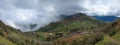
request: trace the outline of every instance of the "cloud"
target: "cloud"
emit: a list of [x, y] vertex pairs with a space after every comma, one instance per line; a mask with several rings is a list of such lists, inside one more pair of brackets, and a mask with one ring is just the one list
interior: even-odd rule
[[[120, 4], [119, 6], [120, 2], [119, 4], [120, 0], [83, 0], [86, 2], [82, 3], [86, 5], [82, 5], [83, 8], [87, 8], [85, 9], [87, 10], [83, 11], [89, 15], [93, 15], [104, 16], [112, 15], [117, 16], [114, 14], [110, 14], [113, 13], [118, 13], [118, 12], [120, 9]], [[81, 3], [80, 2], [80, 4], [81, 4]]]
[[[29, 31], [33, 31], [39, 29], [41, 27], [43, 27], [49, 24], [49, 23], [59, 21], [60, 19], [59, 17], [62, 15], [68, 15], [66, 16], [73, 14], [83, 12], [81, 13], [85, 13], [89, 15], [90, 16], [96, 15], [101, 16], [106, 16], [111, 15], [118, 16], [120, 15], [116, 15], [119, 11], [120, 13], [119, 9], [120, 11], [120, 6], [119, 4], [120, 0], [0, 0], [0, 20], [1, 20], [7, 25], [9, 25], [15, 28], [20, 29], [21, 29], [21, 31], [25, 32]], [[32, 28], [33, 27], [35, 28]]]

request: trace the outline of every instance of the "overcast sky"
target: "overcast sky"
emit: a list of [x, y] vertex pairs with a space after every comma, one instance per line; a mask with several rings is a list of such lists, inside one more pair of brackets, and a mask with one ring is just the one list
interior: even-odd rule
[[[111, 15], [115, 16], [120, 17], [120, 16], [116, 14], [119, 12], [120, 12], [119, 9], [120, 11], [120, 0], [0, 0], [0, 20], [1, 20], [7, 25], [9, 25], [15, 28], [20, 29], [25, 32], [27, 31], [31, 31], [41, 28], [39, 27], [43, 27], [47, 25], [52, 22], [55, 22], [61, 20], [57, 17], [60, 17], [60, 15], [68, 15], [83, 12], [81, 13], [85, 13], [90, 16], [96, 15], [101, 16], [106, 16]], [[37, 24], [37, 26], [33, 29], [31, 30], [29, 26], [31, 24]]]

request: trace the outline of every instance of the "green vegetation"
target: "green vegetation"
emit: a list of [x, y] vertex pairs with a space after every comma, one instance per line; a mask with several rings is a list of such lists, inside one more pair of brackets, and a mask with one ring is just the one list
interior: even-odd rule
[[80, 30], [96, 30], [102, 28], [104, 25], [105, 27], [105, 22], [103, 22], [93, 19], [92, 18], [80, 13], [81, 14], [77, 14], [70, 16], [66, 17], [65, 19], [58, 22], [54, 22], [49, 25], [48, 25], [45, 27], [41, 28], [37, 31], [35, 32], [42, 32], [40, 31], [45, 32], [66, 32], [64, 31], [69, 30], [70, 31], [75, 29]]
[[8, 40], [3, 37], [0, 36], [0, 45], [16, 45], [14, 43]]
[[98, 45], [120, 45], [120, 31], [119, 33], [120, 29], [120, 23], [119, 25], [120, 21], [120, 20], [116, 20], [118, 21], [112, 23], [112, 24], [108, 26], [103, 29], [104, 31], [102, 32], [105, 32], [105, 35], [103, 39], [97, 43], [95, 44]]
[[104, 38], [99, 42], [95, 44], [98, 45], [104, 45], [109, 42], [111, 42], [111, 37], [107, 36], [109, 35], [104, 35]]
[[67, 17], [63, 20], [56, 22], [51, 23], [48, 25], [39, 29], [39, 30], [32, 32], [22, 32], [18, 30], [6, 25], [0, 21], [0, 45], [120, 45], [120, 20], [114, 21], [116, 22], [109, 23], [96, 20], [91, 17], [84, 15], [86, 14], [78, 13], [80, 14], [75, 14]]
[[19, 31], [18, 30], [6, 25], [0, 21], [0, 45], [34, 45], [41, 44], [38, 42], [40, 41], [31, 37], [29, 36], [31, 35], [28, 36], [25, 34]]
[[118, 41], [119, 43], [120, 41], [120, 32], [116, 33], [113, 37], [112, 35], [112, 38]]
[[[66, 36], [72, 33], [75, 34], [73, 33], [78, 33], [78, 34], [82, 32], [89, 31], [93, 31], [98, 30], [104, 27], [106, 24], [105, 22], [102, 22], [94, 19], [90, 17], [80, 13], [81, 14], [77, 14], [70, 16], [66, 17], [65, 19], [60, 21], [51, 23], [51, 24], [46, 26], [46, 27], [41, 28], [37, 31], [35, 32], [38, 34], [33, 34], [33, 36], [38, 38], [39, 39], [43, 41], [51, 41], [49, 40], [53, 41], [61, 37]], [[53, 33], [52, 34], [52, 35], [49, 34]]]

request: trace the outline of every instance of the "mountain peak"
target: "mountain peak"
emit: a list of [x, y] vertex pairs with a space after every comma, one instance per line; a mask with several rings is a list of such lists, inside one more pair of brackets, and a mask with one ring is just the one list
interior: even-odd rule
[[76, 13], [78, 14], [74, 14], [70, 16], [66, 17], [66, 19], [72, 19], [70, 20], [79, 19], [83, 19], [84, 17], [84, 20], [87, 16], [87, 18], [89, 17], [82, 13]]

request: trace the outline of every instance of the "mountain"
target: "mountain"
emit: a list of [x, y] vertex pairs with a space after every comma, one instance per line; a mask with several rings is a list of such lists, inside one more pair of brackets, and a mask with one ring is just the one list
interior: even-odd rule
[[[110, 45], [114, 44], [113, 45], [117, 44], [116, 45], [119, 43], [119, 33], [120, 35], [119, 31], [120, 27], [119, 27], [120, 25], [119, 24], [120, 22], [118, 21], [112, 22], [108, 22], [110, 23], [106, 22], [100, 21], [92, 17], [88, 16], [84, 15], [86, 14], [84, 14], [80, 13], [76, 14], [69, 16], [65, 17], [65, 18], [58, 22], [55, 22], [51, 23], [45, 27], [41, 28], [37, 31], [35, 31], [37, 34], [34, 33], [33, 36], [34, 34], [36, 38], [37, 37], [39, 40], [46, 39], [42, 41], [46, 41], [53, 42], [54, 45], [106, 45], [106, 44]], [[112, 41], [113, 40], [113, 42], [105, 42], [103, 41], [107, 39], [108, 41], [110, 40]], [[113, 39], [111, 40], [112, 37], [116, 39]]]
[[[92, 43], [91, 44], [91, 45], [95, 43], [96, 42], [98, 41], [96, 39], [100, 40], [102, 36], [101, 37], [101, 33], [96, 32], [96, 31], [101, 29], [105, 26], [109, 24], [109, 23], [104, 22], [97, 20], [92, 17], [90, 17], [84, 14], [80, 13], [76, 14], [74, 14], [70, 16], [68, 16], [61, 20], [60, 21], [51, 23], [48, 25], [39, 29], [40, 30], [35, 31], [33, 35], [32, 33], [33, 36], [42, 41], [48, 41], [56, 43], [54, 44], [56, 45], [60, 45], [58, 44], [63, 45], [63, 44], [62, 42], [63, 41], [64, 42], [65, 40], [66, 42], [65, 41], [66, 44], [65, 43], [64, 45], [66, 45], [67, 43], [73, 43], [73, 45], [75, 40], [79, 40], [80, 36], [83, 37], [80, 39], [90, 39], [86, 37], [90, 37], [89, 36], [91, 37], [89, 38], [94, 38], [92, 39], [96, 41], [87, 41]], [[76, 42], [78, 45], [81, 45], [77, 43], [79, 43], [79, 42], [80, 41]], [[83, 42], [86, 41], [88, 40], [83, 40]], [[70, 39], [72, 41], [69, 42]], [[68, 40], [68, 42], [67, 41], [66, 40]], [[85, 43], [83, 44], [85, 45]], [[89, 42], [88, 44], [90, 44]]]
[[[67, 28], [71, 28], [69, 30], [77, 29], [82, 30], [95, 30], [97, 28], [99, 28], [105, 25], [105, 22], [100, 21], [86, 15], [81, 13], [77, 13], [79, 14], [74, 14], [70, 16], [65, 17], [65, 18], [60, 21], [51, 23], [48, 25], [44, 27], [39, 29], [38, 32], [41, 31], [49, 31], [47, 32], [52, 31], [63, 31]], [[89, 29], [84, 29], [87, 28]], [[92, 27], [93, 29], [91, 29]], [[95, 27], [96, 28], [94, 28], [94, 27]]]
[[95, 19], [107, 22], [112, 22], [116, 20], [117, 18], [118, 20], [118, 17], [112, 16], [93, 16]]
[[[59, 18], [63, 18], [61, 20], [57, 22], [53, 22], [46, 26], [39, 29], [39, 30], [31, 32], [22, 32], [17, 29], [15, 29], [10, 26], [6, 25], [1, 21], [0, 22], [0, 45], [120, 45], [120, 19], [117, 20], [112, 22], [106, 22], [98, 20], [92, 17], [86, 15], [82, 13], [77, 13], [79, 14], [75, 14], [68, 16], [63, 16]], [[30, 25], [34, 27], [36, 25]]]
[[39, 45], [39, 43], [40, 45], [39, 40], [36, 39], [31, 37], [30, 35], [27, 35], [20, 31], [9, 26], [4, 24], [1, 20], [0, 22], [0, 45]]

